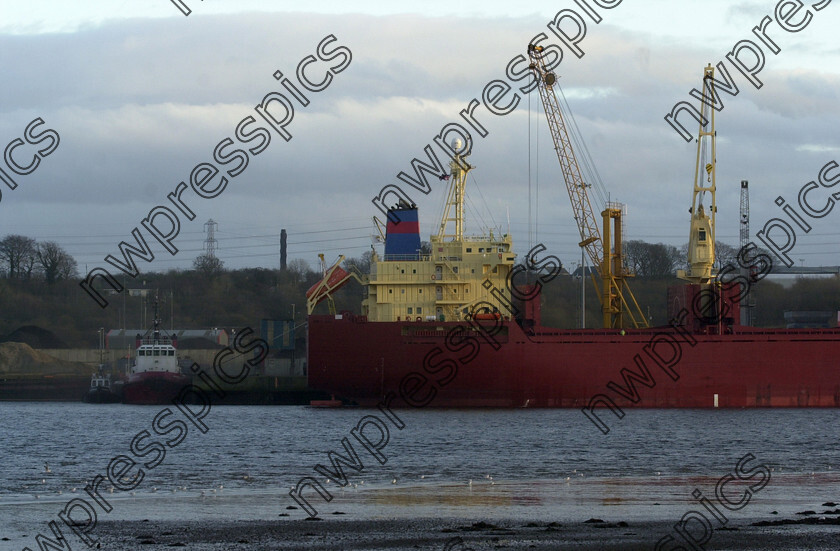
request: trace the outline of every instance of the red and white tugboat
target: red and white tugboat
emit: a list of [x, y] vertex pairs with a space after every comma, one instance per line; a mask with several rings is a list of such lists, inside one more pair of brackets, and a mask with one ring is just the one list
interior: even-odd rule
[[127, 404], [146, 404], [157, 405], [170, 403], [184, 386], [191, 383], [191, 377], [183, 374], [179, 365], [176, 347], [176, 339], [161, 332], [158, 314], [158, 302], [156, 297], [154, 307], [154, 327], [138, 340], [134, 365], [130, 368], [129, 375], [123, 391], [123, 402]]

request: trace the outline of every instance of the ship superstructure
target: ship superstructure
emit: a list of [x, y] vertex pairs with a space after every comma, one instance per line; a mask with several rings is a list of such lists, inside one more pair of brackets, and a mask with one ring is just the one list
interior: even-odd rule
[[510, 235], [495, 235], [492, 230], [482, 235], [469, 236], [464, 233], [463, 205], [467, 174], [473, 167], [467, 163], [467, 155], [457, 155], [450, 164], [448, 197], [438, 234], [430, 236], [429, 246], [424, 249], [421, 245], [417, 207], [413, 205], [400, 204], [389, 210], [386, 228], [385, 249], [383, 256], [373, 253], [368, 281], [368, 295], [362, 304], [362, 313], [369, 321], [460, 321], [473, 314], [473, 310], [488, 314], [504, 312], [503, 304], [490, 290], [496, 288], [506, 293], [506, 283], [516, 260]]

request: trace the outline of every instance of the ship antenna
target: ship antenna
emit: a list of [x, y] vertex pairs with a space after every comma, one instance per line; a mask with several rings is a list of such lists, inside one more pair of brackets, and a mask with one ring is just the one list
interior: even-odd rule
[[158, 345], [160, 337], [160, 321], [158, 313], [158, 297], [159, 296], [155, 295], [154, 308], [153, 343]]

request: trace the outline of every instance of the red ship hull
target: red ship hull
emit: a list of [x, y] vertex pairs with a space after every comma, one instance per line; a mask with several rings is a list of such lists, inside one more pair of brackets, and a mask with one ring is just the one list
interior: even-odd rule
[[191, 378], [185, 375], [176, 373], [147, 371], [130, 375], [123, 389], [123, 403], [143, 405], [157, 405], [170, 404], [183, 387], [191, 383]]
[[431, 407], [647, 407], [651, 408], [744, 407], [840, 407], [840, 329], [764, 329], [740, 326], [723, 330], [718, 334], [692, 334], [669, 326], [643, 330], [564, 330], [537, 328], [526, 333], [515, 321], [503, 321], [494, 336], [468, 330], [469, 324], [449, 322], [369, 322], [353, 316], [309, 316], [309, 386], [362, 406], [375, 406], [391, 391], [397, 396], [392, 405], [425, 405]]

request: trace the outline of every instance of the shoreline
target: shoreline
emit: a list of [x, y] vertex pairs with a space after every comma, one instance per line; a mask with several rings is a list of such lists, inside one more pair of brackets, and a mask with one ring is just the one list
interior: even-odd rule
[[[243, 549], [249, 548], [301, 550], [322, 549], [412, 551], [419, 549], [461, 551], [504, 548], [544, 550], [557, 549], [562, 543], [563, 549], [632, 551], [653, 549], [659, 539], [672, 532], [672, 523], [659, 521], [641, 522], [605, 521], [597, 522], [592, 519], [575, 523], [504, 521], [487, 522], [470, 519], [443, 518], [414, 520], [407, 519], [348, 520], [325, 516], [324, 520], [232, 521], [109, 521], [98, 523], [94, 534], [102, 547], [117, 551], [135, 549], [140, 545], [149, 550], [186, 546], [198, 550]], [[796, 524], [777, 526], [755, 526], [755, 519], [716, 529], [707, 540], [708, 548], [835, 550], [840, 529], [840, 518], [832, 516], [830, 524]]]

